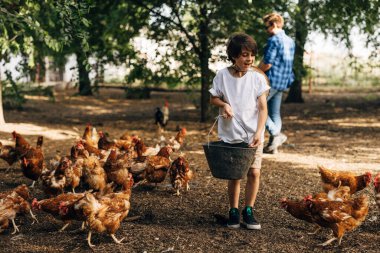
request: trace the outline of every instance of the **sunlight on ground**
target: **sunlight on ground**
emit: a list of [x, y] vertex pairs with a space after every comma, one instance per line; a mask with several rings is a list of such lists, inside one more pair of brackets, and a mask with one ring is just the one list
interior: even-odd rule
[[306, 155], [286, 153], [279, 153], [275, 155], [264, 154], [263, 158], [265, 163], [266, 159], [277, 162], [285, 162], [294, 164], [298, 164], [302, 166], [309, 166], [317, 169], [317, 165], [322, 165], [329, 168], [336, 170], [354, 171], [361, 172], [368, 170], [373, 171], [380, 171], [380, 165], [375, 163], [348, 163], [343, 160], [345, 159], [332, 159], [326, 158], [310, 155]]
[[14, 131], [23, 135], [41, 135], [49, 139], [56, 140], [63, 140], [76, 138], [80, 135], [77, 132], [68, 130], [58, 129], [54, 129], [37, 125], [25, 123], [7, 123], [3, 125], [0, 125], [0, 131], [3, 132], [10, 133]]

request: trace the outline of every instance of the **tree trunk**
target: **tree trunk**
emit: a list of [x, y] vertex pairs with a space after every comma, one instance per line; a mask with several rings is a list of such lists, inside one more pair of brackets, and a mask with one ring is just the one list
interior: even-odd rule
[[80, 50], [76, 53], [77, 57], [77, 60], [79, 76], [79, 95], [86, 96], [92, 95], [91, 83], [89, 77], [89, 71], [87, 71], [85, 64], [86, 59], [86, 55], [79, 49]]
[[[2, 125], [6, 123], [4, 117], [3, 109], [2, 98], [2, 88], [1, 73], [1, 68], [0, 70], [0, 125]], [[1, 63], [1, 59], [0, 61]]]
[[295, 44], [296, 42], [294, 64], [295, 80], [292, 85], [289, 92], [288, 96], [285, 101], [287, 103], [303, 103], [304, 101], [302, 97], [302, 83], [303, 79], [306, 75], [306, 70], [304, 67], [303, 62], [304, 48], [306, 41], [308, 33], [307, 24], [307, 18], [306, 17], [309, 6], [308, 0], [299, 0], [298, 5], [299, 10], [295, 17], [295, 25], [296, 29]]
[[201, 72], [201, 122], [204, 122], [208, 119], [209, 101], [210, 94], [209, 93], [210, 80], [211, 72], [209, 68], [209, 59], [211, 56], [209, 45], [209, 32], [207, 18], [207, 10], [205, 5], [201, 5], [200, 11], [202, 20], [200, 23], [199, 29], [200, 51], [199, 56]]

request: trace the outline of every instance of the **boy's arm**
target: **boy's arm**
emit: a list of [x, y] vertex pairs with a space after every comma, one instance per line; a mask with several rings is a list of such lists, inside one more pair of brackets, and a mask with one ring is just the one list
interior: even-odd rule
[[267, 101], [268, 91], [265, 91], [258, 99], [258, 106], [259, 114], [258, 121], [257, 130], [254, 137], [252, 142], [250, 145], [250, 147], [258, 147], [261, 143], [261, 135], [265, 128], [265, 124], [267, 119], [268, 112], [267, 107]]
[[225, 102], [221, 99], [219, 97], [211, 96], [210, 101], [210, 103], [214, 105], [222, 108], [223, 110], [222, 114], [224, 118], [225, 118], [229, 119], [233, 117], [233, 112], [231, 106], [227, 103]]
[[258, 66], [258, 68], [259, 68], [264, 72], [268, 71], [272, 66], [272, 64], [266, 64], [262, 61], [261, 61]]

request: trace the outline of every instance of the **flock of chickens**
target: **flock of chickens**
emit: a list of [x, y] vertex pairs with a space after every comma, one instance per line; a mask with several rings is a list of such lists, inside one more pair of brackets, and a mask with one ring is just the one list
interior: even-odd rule
[[[40, 200], [32, 199], [29, 189], [25, 184], [21, 185], [12, 190], [0, 193], [0, 232], [8, 228], [11, 220], [15, 233], [20, 231], [14, 220], [17, 214], [30, 214], [34, 223], [37, 219], [31, 210], [41, 210], [64, 222], [63, 231], [73, 220], [82, 221], [82, 229], [88, 228], [89, 232], [87, 239], [89, 246], [94, 246], [91, 242], [91, 232], [104, 232], [110, 235], [116, 243], [120, 243], [123, 239], [116, 239], [115, 234], [130, 210], [130, 200], [132, 188], [140, 184], [149, 183], [157, 184], [163, 182], [169, 173], [171, 183], [175, 191], [175, 195], [179, 195], [182, 188], [189, 190], [189, 182], [193, 177], [193, 172], [184, 156], [180, 154], [173, 162], [169, 156], [183, 145], [187, 130], [183, 127], [177, 134], [166, 143], [165, 139], [160, 140], [162, 144], [155, 147], [147, 147], [139, 137], [125, 134], [116, 140], [110, 141], [101, 131], [97, 132], [91, 125], [87, 125], [82, 138], [75, 143], [67, 156], [58, 155], [46, 164], [42, 147], [44, 138], [39, 135], [36, 147], [31, 146], [19, 133], [12, 132], [15, 142], [14, 146], [0, 144], [0, 157], [11, 165], [19, 160], [22, 173], [28, 178], [33, 180], [32, 188], [36, 181], [41, 182], [42, 189], [48, 198]], [[75, 189], [80, 185], [87, 190], [81, 193], [76, 193]], [[72, 192], [65, 192], [67, 189]]]
[[[339, 246], [345, 233], [354, 230], [364, 221], [368, 213], [369, 205], [369, 199], [367, 195], [363, 195], [353, 197], [352, 195], [362, 190], [370, 185], [372, 176], [370, 172], [357, 176], [349, 172], [335, 172], [321, 166], [319, 166], [319, 171], [321, 178], [323, 191], [314, 195], [309, 195], [301, 200], [291, 200], [284, 198], [280, 200], [282, 209], [283, 208], [294, 217], [316, 225], [318, 230], [310, 234], [316, 234], [322, 227], [331, 229], [334, 236], [320, 245], [324, 246], [328, 245], [337, 239]], [[376, 202], [380, 210], [380, 173], [374, 178], [374, 186]]]

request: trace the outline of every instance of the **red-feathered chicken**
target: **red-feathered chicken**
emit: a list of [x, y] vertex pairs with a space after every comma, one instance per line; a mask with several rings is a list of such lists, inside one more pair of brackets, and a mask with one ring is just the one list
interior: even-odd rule
[[128, 157], [128, 154], [122, 154], [122, 153], [118, 155], [116, 150], [114, 148], [110, 153], [103, 167], [104, 167], [105, 173], [106, 171], [108, 181], [111, 181], [118, 185], [119, 185], [123, 186], [124, 191], [125, 190], [131, 187], [131, 183], [130, 180], [131, 176], [129, 172], [130, 162], [128, 161], [132, 160]]
[[21, 169], [24, 175], [28, 178], [33, 180], [33, 183], [31, 187], [34, 187], [35, 181], [37, 181], [40, 176], [41, 176], [42, 172], [45, 167], [44, 155], [42, 150], [43, 138], [42, 136], [38, 136], [37, 144], [36, 148], [30, 147], [21, 157], [22, 161], [21, 162]]
[[0, 192], [0, 199], [3, 199], [7, 197], [8, 196], [17, 194], [21, 197], [27, 201], [30, 201], [31, 199], [31, 197], [29, 189], [25, 184], [22, 184], [11, 190], [6, 191], [2, 192]]
[[120, 243], [124, 238], [119, 240], [114, 236], [124, 218], [128, 215], [130, 208], [130, 189], [120, 192], [107, 194], [103, 196], [97, 197], [91, 194], [86, 194], [86, 197], [80, 201], [83, 211], [86, 215], [86, 221], [90, 230], [87, 238], [88, 244], [91, 247], [95, 246], [91, 242], [91, 236], [92, 232], [97, 232], [101, 233], [104, 232], [110, 235], [116, 243]]
[[310, 198], [306, 199], [306, 203], [311, 214], [313, 222], [319, 225], [319, 226], [332, 229], [334, 237], [321, 244], [323, 247], [338, 239], [339, 246], [342, 238], [345, 233], [353, 230], [359, 226], [365, 219], [368, 212], [369, 201], [367, 196], [363, 195], [351, 200], [342, 202], [338, 201], [321, 201]]
[[52, 215], [57, 219], [64, 221], [64, 226], [59, 230], [62, 231], [70, 224], [72, 220], [84, 221], [86, 218], [83, 214], [78, 202], [80, 200], [85, 197], [85, 193], [78, 193], [76, 194], [70, 193], [66, 194], [61, 194], [55, 197], [41, 200], [39, 201], [36, 199], [33, 200], [32, 205], [33, 209], [37, 210], [41, 210]]
[[179, 196], [180, 194], [180, 190], [183, 186], [187, 191], [190, 189], [189, 182], [193, 177], [194, 175], [192, 170], [190, 169], [189, 164], [186, 159], [182, 156], [179, 156], [172, 164], [169, 171], [170, 179], [170, 181], [173, 187], [176, 191], [175, 195]]
[[7, 145], [3, 145], [0, 141], [0, 159], [2, 159], [8, 163], [11, 166], [18, 160], [16, 152], [16, 150], [13, 146]]
[[376, 203], [380, 210], [380, 173], [375, 177], [374, 182], [374, 187], [375, 193]]
[[96, 128], [92, 127], [91, 124], [88, 124], [85, 129], [82, 139], [89, 145], [95, 148], [98, 148], [98, 144], [99, 138], [98, 131], [97, 133]]
[[184, 140], [186, 136], [187, 132], [186, 128], [182, 127], [184, 128], [181, 128], [175, 137], [170, 139], [169, 142], [169, 143], [172, 147], [174, 151], [177, 151], [183, 146]]
[[357, 176], [350, 172], [335, 172], [321, 166], [319, 166], [319, 172], [321, 176], [321, 179], [323, 183], [323, 189], [327, 192], [331, 190], [340, 186], [349, 186], [351, 190], [351, 195], [365, 188], [370, 184], [372, 176], [370, 172], [366, 172], [365, 174]]
[[132, 163], [130, 171], [132, 173], [134, 181], [136, 183], [140, 181], [140, 183], [148, 182], [157, 184], [161, 182], [165, 179], [167, 172], [170, 167], [170, 161], [169, 157], [172, 152], [172, 149], [169, 145], [163, 148], [157, 153], [161, 155], [149, 156], [145, 157], [145, 160], [142, 162], [139, 161]]
[[25, 214], [30, 213], [33, 220], [38, 222], [37, 220], [31, 211], [29, 202], [15, 192], [0, 200], [0, 232], [1, 232], [7, 228], [8, 228], [9, 224], [9, 220], [11, 220], [14, 228], [14, 231], [11, 233], [14, 234], [19, 231], [18, 227], [15, 223], [15, 219], [18, 213], [19, 214]]
[[100, 159], [95, 156], [88, 156], [84, 161], [83, 167], [83, 171], [84, 181], [88, 184], [90, 189], [102, 191], [106, 186], [107, 182], [107, 176], [104, 169], [101, 165], [99, 160]]
[[15, 140], [15, 146], [16, 154], [18, 158], [22, 157], [30, 148], [31, 147], [28, 141], [25, 140], [21, 135], [21, 134], [15, 132], [17, 131], [14, 131], [13, 130], [12, 135]]

